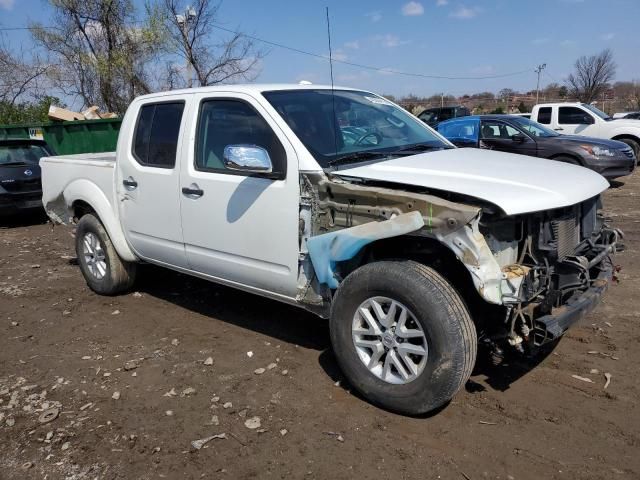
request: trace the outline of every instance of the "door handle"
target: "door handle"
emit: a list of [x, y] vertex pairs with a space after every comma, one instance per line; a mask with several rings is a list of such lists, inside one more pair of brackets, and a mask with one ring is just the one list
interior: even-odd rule
[[564, 129], [560, 127], [558, 128], [553, 129], [556, 131], [563, 131]]
[[184, 187], [182, 188], [182, 192], [183, 194], [188, 196], [199, 197], [203, 196], [204, 192], [203, 190], [199, 188], [196, 184], [193, 184], [188, 187]]
[[137, 181], [135, 181], [131, 176], [126, 179], [123, 180], [123, 185], [128, 188], [133, 189], [137, 188], [138, 184]]

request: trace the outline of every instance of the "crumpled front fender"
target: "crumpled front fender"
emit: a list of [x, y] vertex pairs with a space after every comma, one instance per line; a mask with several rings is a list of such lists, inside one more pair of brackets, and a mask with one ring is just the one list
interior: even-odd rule
[[335, 266], [337, 262], [348, 260], [352, 258], [366, 245], [377, 240], [395, 237], [419, 230], [425, 225], [423, 216], [420, 212], [415, 211], [404, 214], [398, 215], [388, 220], [373, 222], [316, 236], [307, 240], [307, 248], [319, 283], [328, 285], [332, 289], [338, 288], [339, 282], [335, 275]]

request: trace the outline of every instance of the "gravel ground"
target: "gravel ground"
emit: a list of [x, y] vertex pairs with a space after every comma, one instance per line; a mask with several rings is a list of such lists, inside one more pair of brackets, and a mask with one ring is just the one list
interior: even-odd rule
[[[621, 283], [613, 287], [597, 310], [565, 336], [553, 353], [535, 365], [522, 362], [496, 368], [478, 367], [467, 386], [445, 409], [421, 418], [402, 417], [371, 406], [352, 392], [341, 376], [331, 352], [326, 322], [295, 308], [157, 268], [144, 268], [136, 292], [114, 298], [96, 296], [87, 288], [75, 263], [71, 230], [52, 226], [37, 218], [0, 225], [0, 479], [269, 478], [326, 478], [559, 479], [640, 479], [640, 389], [637, 382], [640, 362], [640, 291], [638, 287], [640, 224], [640, 177], [636, 175], [606, 192], [606, 207], [614, 225], [625, 230], [627, 250], [616, 257]], [[610, 385], [605, 389], [605, 373], [610, 375]]]

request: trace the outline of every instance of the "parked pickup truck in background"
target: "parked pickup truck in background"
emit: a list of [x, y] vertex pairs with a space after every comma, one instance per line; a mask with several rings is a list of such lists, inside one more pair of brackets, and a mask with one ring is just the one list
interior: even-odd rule
[[440, 133], [457, 146], [488, 149], [531, 156], [570, 163], [592, 169], [608, 179], [612, 179], [631, 174], [636, 166], [636, 159], [633, 150], [626, 144], [618, 141], [571, 135], [561, 135], [555, 131], [521, 116], [509, 115], [483, 115], [463, 117], [442, 122], [436, 127]]
[[613, 119], [603, 112], [591, 105], [583, 103], [552, 103], [548, 104], [540, 104], [533, 107], [530, 119], [547, 126], [561, 134], [574, 135], [580, 135], [605, 139], [618, 140], [627, 144], [634, 150], [636, 158], [640, 158], [640, 121], [631, 119]]
[[396, 411], [412, 414], [430, 411], [446, 403], [467, 382], [475, 362], [479, 337], [498, 362], [506, 350], [530, 354], [553, 342], [596, 304], [612, 278], [611, 254], [616, 251], [620, 233], [606, 225], [602, 216], [600, 195], [609, 185], [600, 175], [578, 166], [498, 152], [457, 148], [400, 107], [375, 94], [358, 90], [307, 85], [229, 85], [153, 94], [137, 98], [125, 113], [116, 153], [43, 158], [43, 202], [52, 221], [76, 224], [76, 247], [79, 266], [91, 290], [110, 296], [132, 287], [138, 262], [148, 262], [295, 305], [330, 319], [330, 335], [336, 359], [350, 383], [370, 401]]

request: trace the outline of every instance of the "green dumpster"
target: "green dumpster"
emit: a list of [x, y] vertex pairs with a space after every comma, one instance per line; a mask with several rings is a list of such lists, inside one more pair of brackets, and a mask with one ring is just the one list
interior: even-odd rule
[[111, 119], [85, 120], [62, 122], [57, 122], [17, 125], [0, 125], [0, 140], [29, 138], [36, 139], [44, 139], [58, 155], [107, 152], [116, 150], [117, 139], [122, 119]]

